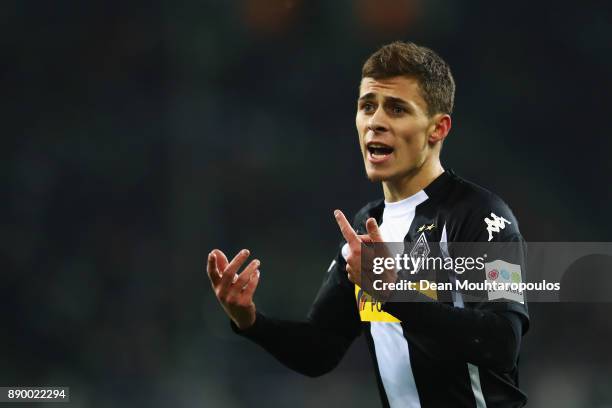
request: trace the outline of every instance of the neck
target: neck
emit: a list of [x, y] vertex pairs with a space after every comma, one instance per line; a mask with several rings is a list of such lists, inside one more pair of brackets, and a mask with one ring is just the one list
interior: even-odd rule
[[419, 167], [406, 174], [394, 179], [383, 181], [383, 191], [386, 202], [395, 202], [411, 196], [422, 190], [445, 171], [444, 170], [438, 158], [434, 160], [427, 160]]

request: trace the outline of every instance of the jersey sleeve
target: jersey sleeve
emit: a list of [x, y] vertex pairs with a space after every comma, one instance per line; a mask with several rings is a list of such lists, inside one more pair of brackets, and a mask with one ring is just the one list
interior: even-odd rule
[[351, 341], [361, 333], [361, 325], [354, 295], [354, 285], [347, 279], [346, 264], [341, 252], [344, 241], [343, 241], [337, 254], [329, 267], [321, 287], [311, 307], [308, 317], [308, 319], [321, 328], [334, 333]]
[[[500, 198], [492, 194], [488, 198], [472, 205], [467, 213], [459, 230], [452, 240], [460, 244], [462, 254], [450, 253], [452, 257], [464, 255], [475, 257], [485, 255], [484, 264], [485, 268], [471, 272], [459, 277], [474, 282], [485, 282], [514, 283], [526, 281], [526, 244], [519, 230], [518, 221], [510, 209]], [[463, 306], [475, 309], [502, 312], [514, 312], [520, 316], [523, 327], [523, 333], [527, 331], [529, 324], [529, 316], [525, 296], [523, 292], [499, 290], [500, 291], [481, 292], [475, 297], [476, 301], [470, 301], [469, 292], [466, 297], [469, 301]], [[449, 248], [452, 252], [452, 243]]]

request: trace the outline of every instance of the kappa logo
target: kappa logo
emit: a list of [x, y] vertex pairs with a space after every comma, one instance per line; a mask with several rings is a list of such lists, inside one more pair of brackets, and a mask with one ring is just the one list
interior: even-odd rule
[[433, 223], [429, 225], [425, 224], [418, 228], [417, 232], [420, 233], [424, 231], [430, 231], [436, 227]]
[[502, 217], [497, 216], [492, 211], [491, 215], [492, 219], [485, 217], [484, 220], [487, 226], [487, 231], [489, 235], [488, 237], [488, 241], [491, 241], [493, 237], [493, 232], [498, 233], [505, 228], [506, 224], [511, 224], [509, 221]]

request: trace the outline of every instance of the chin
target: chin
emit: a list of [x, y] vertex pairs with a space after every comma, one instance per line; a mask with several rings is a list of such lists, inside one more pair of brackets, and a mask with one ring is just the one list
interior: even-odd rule
[[392, 177], [389, 176], [391, 175], [384, 173], [386, 172], [374, 171], [366, 171], [366, 174], [369, 181], [374, 182], [382, 182], [387, 180]]
[[374, 183], [379, 182], [385, 181], [384, 180], [384, 179], [378, 175], [373, 175], [375, 176], [368, 175], [367, 177], [369, 181]]

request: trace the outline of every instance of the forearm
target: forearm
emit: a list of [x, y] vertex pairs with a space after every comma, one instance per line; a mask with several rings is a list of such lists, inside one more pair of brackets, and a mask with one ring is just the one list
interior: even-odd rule
[[350, 345], [351, 341], [336, 333], [323, 329], [309, 321], [289, 321], [270, 318], [258, 312], [254, 325], [245, 330], [241, 330], [232, 322], [232, 328], [236, 333], [249, 339], [262, 347], [287, 367], [302, 374], [312, 377], [323, 375], [336, 367]]
[[446, 352], [437, 357], [447, 359], [467, 361], [475, 365], [485, 367], [504, 372], [511, 371], [517, 360], [522, 335], [521, 320], [519, 316], [512, 312], [496, 312], [465, 308], [458, 308], [442, 303], [402, 302], [384, 304], [384, 310], [392, 314], [404, 323], [410, 332], [417, 333], [439, 343]]

